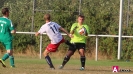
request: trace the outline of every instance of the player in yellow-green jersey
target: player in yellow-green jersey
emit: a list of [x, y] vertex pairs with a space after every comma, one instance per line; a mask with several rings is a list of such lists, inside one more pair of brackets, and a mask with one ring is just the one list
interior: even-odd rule
[[[83, 23], [84, 21], [84, 16], [83, 15], [79, 15], [77, 20], [78, 22], [73, 24], [71, 28], [70, 32], [73, 36], [73, 38], [71, 38], [71, 43], [73, 44], [73, 48], [72, 46], [69, 46], [69, 49], [62, 63], [62, 65], [60, 65], [59, 69], [62, 69], [67, 62], [68, 62], [70, 58], [74, 53], [76, 50], [77, 49], [78, 49], [80, 56], [81, 63], [81, 67], [80, 70], [84, 70], [85, 68], [85, 63], [86, 59], [85, 56], [85, 52], [86, 40], [89, 33], [89, 29], [88, 25], [87, 25]], [[83, 27], [84, 29], [83, 33], [85, 34], [83, 34], [79, 33], [79, 32]]]
[[2, 66], [5, 67], [7, 66], [5, 64], [4, 61], [9, 58], [10, 59], [10, 63], [11, 67], [15, 67], [14, 62], [13, 52], [12, 45], [12, 40], [13, 38], [11, 33], [15, 33], [16, 32], [12, 24], [12, 22], [9, 18], [8, 20], [9, 14], [9, 9], [7, 8], [3, 8], [2, 11], [3, 17], [0, 17], [0, 42], [3, 44], [7, 51], [7, 54], [6, 52], [2, 58], [1, 60], [0, 58], [0, 63], [2, 63]]

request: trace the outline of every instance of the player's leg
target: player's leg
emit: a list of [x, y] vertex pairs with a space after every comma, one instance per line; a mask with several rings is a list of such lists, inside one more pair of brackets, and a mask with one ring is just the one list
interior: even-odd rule
[[69, 60], [71, 56], [72, 56], [74, 52], [70, 50], [68, 50], [67, 54], [64, 58], [64, 59], [62, 63], [62, 65], [60, 65], [59, 69], [62, 69]]
[[14, 60], [13, 52], [12, 45], [12, 41], [8, 42], [6, 44], [7, 53], [9, 54], [10, 65], [11, 67], [15, 67]]
[[9, 58], [11, 67], [15, 67], [14, 58], [13, 54], [13, 50], [11, 49], [12, 50], [8, 50], [8, 51], [10, 54]]
[[15, 67], [14, 60], [13, 52], [12, 45], [12, 41], [8, 42], [5, 43], [5, 44], [7, 52], [5, 55], [5, 57], [1, 58], [5, 61], [7, 59], [6, 56], [7, 53], [8, 55], [8, 57], [10, 61], [10, 65], [11, 67]]
[[0, 58], [0, 62], [4, 68], [5, 66], [6, 68], [6, 66], [3, 60], [1, 59]]
[[60, 44], [64, 42], [64, 39], [62, 39], [59, 43], [55, 44], [49, 44], [44, 52], [44, 55], [46, 60], [50, 67], [51, 68], [55, 69], [52, 63], [51, 59], [48, 54], [51, 52], [56, 52], [56, 51], [58, 48]]
[[64, 43], [63, 42], [70, 47], [74, 47], [74, 44], [70, 43], [71, 42], [67, 40], [63, 40], [65, 39], [63, 38], [60, 43]]
[[50, 57], [49, 56], [50, 51], [49, 51], [46, 49], [43, 53], [46, 60], [46, 61], [50, 67], [51, 69], [55, 69], [53, 65]]
[[74, 47], [69, 46], [69, 50], [67, 52], [66, 56], [65, 56], [63, 61], [62, 64], [63, 65], [60, 65], [59, 69], [62, 69], [69, 60], [72, 55], [73, 55], [76, 50], [75, 46], [76, 48], [76, 44]]
[[81, 69], [79, 70], [84, 70], [85, 68], [85, 63], [86, 59], [85, 54], [85, 44], [82, 43], [78, 45], [79, 47], [79, 51], [81, 64]]
[[10, 63], [11, 67], [15, 67], [14, 63], [13, 50], [11, 49], [12, 50], [8, 49], [7, 52], [7, 54], [6, 52], [2, 58], [2, 61], [4, 61], [9, 58], [10, 59]]
[[56, 52], [56, 51], [61, 43], [64, 41], [62, 39], [59, 43], [55, 44], [49, 44], [43, 54], [44, 54], [45, 58], [51, 69], [55, 69], [53, 65], [50, 57], [49, 58], [49, 53], [52, 52]]
[[80, 52], [80, 56], [81, 66], [81, 70], [84, 70], [85, 66], [86, 57], [85, 56], [85, 50], [84, 49], [80, 49], [79, 52]]
[[[12, 54], [13, 54], [13, 50], [12, 50], [12, 41], [9, 42], [5, 42], [3, 44], [7, 51], [7, 53], [4, 54], [3, 56], [2, 59], [0, 59], [1, 63], [2, 63], [3, 67], [6, 67], [4, 61], [8, 59], [8, 58], [12, 56], [13, 58], [12, 59], [10, 59], [10, 64], [11, 64], [11, 66], [14, 66], [14, 58]], [[13, 62], [12, 61], [13, 61]], [[11, 63], [12, 62], [12, 63]]]
[[70, 43], [70, 41], [66, 40], [64, 41], [65, 43], [66, 44], [70, 47], [76, 48], [74, 44]]
[[[9, 53], [5, 53], [2, 58], [2, 61], [4, 61], [9, 58]], [[3, 41], [2, 45], [3, 44], [5, 48], [6, 48], [6, 45]], [[6, 49], [6, 50], [7, 50], [8, 49]]]
[[6, 66], [4, 62], [5, 60], [9, 58], [9, 53], [5, 53], [2, 58], [1, 60], [0, 58], [0, 62], [1, 62], [3, 67], [7, 67]]

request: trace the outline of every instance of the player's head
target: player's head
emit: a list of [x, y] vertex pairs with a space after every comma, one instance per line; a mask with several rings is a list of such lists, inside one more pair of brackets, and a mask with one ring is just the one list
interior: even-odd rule
[[3, 8], [2, 11], [1, 11], [4, 16], [8, 17], [9, 15], [9, 9], [7, 8]]
[[51, 18], [50, 14], [45, 14], [44, 16], [44, 20], [49, 21], [51, 20]]
[[81, 23], [82, 24], [84, 20], [85, 17], [82, 15], [78, 15], [78, 20], [77, 18], [78, 23]]

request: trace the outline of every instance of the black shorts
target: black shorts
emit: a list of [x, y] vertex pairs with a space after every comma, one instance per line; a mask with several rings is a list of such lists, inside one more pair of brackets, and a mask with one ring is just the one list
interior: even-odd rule
[[84, 43], [73, 43], [74, 47], [69, 46], [69, 50], [73, 51], [74, 52], [75, 52], [77, 48], [79, 50], [80, 49], [84, 49], [85, 51], [86, 44]]

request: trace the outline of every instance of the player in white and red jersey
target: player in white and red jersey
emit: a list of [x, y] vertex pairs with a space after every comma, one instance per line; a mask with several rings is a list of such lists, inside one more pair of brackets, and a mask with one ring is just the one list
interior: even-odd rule
[[[46, 33], [51, 41], [50, 45], [49, 43], [48, 46], [47, 45], [46, 49], [43, 53], [45, 58], [51, 69], [55, 69], [52, 63], [51, 59], [48, 54], [51, 52], [55, 52], [58, 48], [61, 43], [65, 42], [64, 38], [63, 37], [59, 31], [60, 30], [61, 30], [66, 33], [69, 37], [72, 37], [66, 30], [56, 23], [51, 21], [50, 18], [50, 14], [45, 14], [44, 17], [44, 19], [46, 23], [43, 25], [42, 26], [39, 31], [34, 35], [37, 36], [40, 34]], [[69, 45], [69, 42], [67, 42], [65, 43]]]
[[63, 37], [62, 36], [60, 32], [59, 33], [59, 28], [60, 30], [61, 26], [54, 22], [48, 21], [50, 22], [48, 22], [42, 26], [38, 32], [38, 33], [42, 34], [42, 33], [46, 32], [46, 33], [50, 39], [52, 44], [56, 44], [61, 41]]

